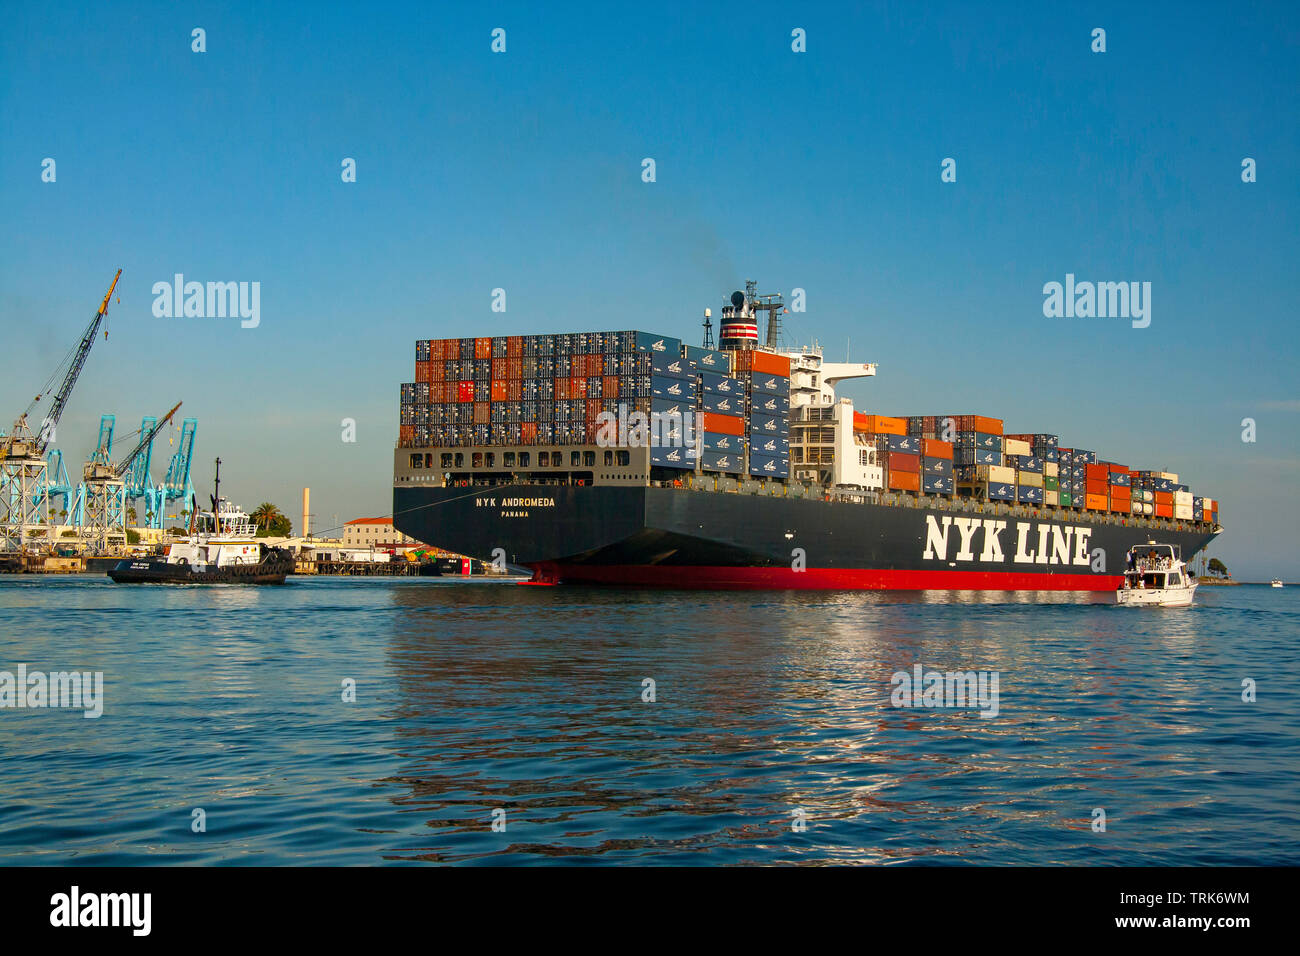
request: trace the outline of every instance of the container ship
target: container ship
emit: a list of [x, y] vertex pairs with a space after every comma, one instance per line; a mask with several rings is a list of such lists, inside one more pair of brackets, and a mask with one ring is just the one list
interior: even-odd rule
[[393, 499], [394, 525], [407, 536], [485, 561], [527, 567], [538, 584], [613, 584], [677, 588], [1113, 591], [1121, 584], [1128, 550], [1151, 541], [1177, 545], [1187, 561], [1221, 532], [1217, 500], [1194, 493], [1175, 473], [1134, 468], [1062, 442], [1057, 433], [1008, 433], [1002, 419], [972, 413], [894, 416], [860, 412], [835, 390], [839, 382], [876, 375], [876, 365], [826, 362], [820, 348], [781, 348], [782, 297], [758, 294], [753, 282], [722, 306], [714, 348], [711, 310], [705, 310], [702, 348], [654, 332], [625, 331], [421, 340], [415, 344], [414, 381], [401, 385]]

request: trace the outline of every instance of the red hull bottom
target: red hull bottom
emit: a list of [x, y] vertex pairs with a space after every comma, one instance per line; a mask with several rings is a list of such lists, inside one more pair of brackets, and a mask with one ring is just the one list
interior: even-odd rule
[[1104, 592], [1116, 590], [1122, 582], [1121, 575], [941, 570], [865, 569], [807, 569], [799, 572], [789, 568], [756, 567], [631, 565], [576, 565], [545, 562], [533, 566], [533, 584], [609, 584], [684, 589], [752, 589], [877, 590], [1072, 591]]

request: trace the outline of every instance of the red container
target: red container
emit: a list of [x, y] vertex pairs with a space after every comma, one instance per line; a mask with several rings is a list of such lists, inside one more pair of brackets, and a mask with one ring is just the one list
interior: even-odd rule
[[1173, 504], [1164, 504], [1157, 502], [1155, 506], [1155, 513], [1157, 517], [1173, 518]]
[[1088, 481], [1099, 480], [1107, 483], [1110, 470], [1108, 465], [1100, 464], [1086, 464], [1086, 478]]
[[619, 397], [620, 378], [616, 375], [603, 376], [603, 396], [607, 399]]
[[507, 382], [503, 380], [491, 381], [490, 390], [490, 400], [496, 402], [501, 401], [506, 401], [508, 398]]
[[1086, 482], [1086, 486], [1085, 490], [1088, 495], [1107, 496], [1110, 487], [1107, 480], [1097, 480], [1089, 478]]
[[535, 422], [524, 422], [521, 426], [521, 440], [523, 444], [534, 444], [536, 441], [536, 431], [537, 427]]
[[1131, 474], [1130, 469], [1126, 466], [1116, 464], [1112, 464], [1107, 466], [1110, 472], [1111, 473]]
[[888, 467], [892, 477], [893, 472], [903, 472], [919, 474], [920, 468], [920, 456], [902, 452], [891, 452], [888, 457]]
[[518, 401], [522, 399], [523, 382], [518, 379], [510, 379], [507, 384], [507, 398], [511, 401]]
[[457, 383], [457, 401], [462, 403], [474, 401], [474, 381], [461, 381]]
[[570, 380], [569, 397], [572, 399], [584, 399], [587, 395], [587, 381], [585, 377], [575, 377]]
[[507, 336], [507, 356], [513, 358], [522, 357], [522, 348], [523, 336]]
[[743, 435], [745, 431], [745, 419], [736, 417], [706, 412], [702, 413], [703, 431], [739, 436]]
[[1154, 494], [1156, 505], [1167, 505], [1172, 507], [1173, 503], [1173, 494], [1170, 492], [1156, 491]]
[[490, 359], [492, 355], [491, 343], [492, 341], [490, 337], [479, 337], [474, 340], [474, 354], [476, 359]]
[[554, 400], [566, 400], [570, 398], [570, 379], [566, 378], [556, 378], [554, 381]]

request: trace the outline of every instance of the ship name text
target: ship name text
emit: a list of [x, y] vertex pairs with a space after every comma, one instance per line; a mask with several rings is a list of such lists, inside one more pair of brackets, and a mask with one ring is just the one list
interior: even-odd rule
[[[1009, 555], [1003, 550], [1002, 532], [1007, 531], [1009, 522], [1004, 520], [944, 516], [941, 520], [927, 514], [926, 541], [922, 557], [926, 560], [948, 561], [950, 543], [957, 548], [953, 560], [957, 562], [1006, 562]], [[1046, 523], [1021, 522], [1015, 522], [1013, 549], [1010, 534], [1006, 542], [1013, 564], [1032, 564], [1090, 566], [1089, 541], [1093, 529], [1086, 526], [1068, 526]], [[957, 534], [949, 534], [955, 527]]]

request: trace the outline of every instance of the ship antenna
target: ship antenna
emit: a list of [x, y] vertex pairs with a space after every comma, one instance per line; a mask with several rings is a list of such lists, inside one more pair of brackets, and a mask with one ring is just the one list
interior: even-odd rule
[[703, 346], [704, 349], [714, 349], [714, 343], [711, 319], [711, 309], [706, 308], [704, 312], [703, 329], [704, 327]]

